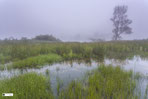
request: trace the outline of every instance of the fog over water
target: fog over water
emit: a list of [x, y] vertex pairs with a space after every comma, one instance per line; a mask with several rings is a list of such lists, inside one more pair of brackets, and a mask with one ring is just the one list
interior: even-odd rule
[[31, 38], [37, 35], [42, 34], [51, 34], [62, 40], [67, 41], [86, 41], [91, 38], [99, 38], [108, 40], [111, 39], [112, 35], [112, 23], [110, 20], [111, 16], [112, 18], [113, 8], [117, 5], [128, 5], [128, 17], [134, 21], [131, 25], [133, 29], [133, 34], [129, 35], [125, 35], [124, 34], [123, 39], [144, 39], [148, 38], [148, 0], [0, 0], [0, 39], [3, 39], [7, 37], [11, 37], [11, 36], [15, 38], [27, 37]]

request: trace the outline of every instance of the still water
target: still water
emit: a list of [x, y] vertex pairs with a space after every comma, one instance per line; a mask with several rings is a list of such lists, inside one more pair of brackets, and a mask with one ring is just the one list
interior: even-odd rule
[[[100, 63], [99, 63], [95, 61], [91, 61], [91, 63], [87, 63], [83, 62], [80, 63], [76, 61], [73, 62], [65, 62], [53, 64], [49, 66], [49, 65], [42, 67], [44, 68], [36, 69], [25, 69], [21, 70], [17, 69], [7, 70], [7, 68], [6, 67], [4, 71], [0, 71], [0, 79], [3, 79], [12, 77], [16, 75], [18, 75], [29, 72], [35, 72], [43, 74], [49, 77], [48, 75], [50, 75], [50, 78], [51, 86], [55, 95], [57, 93], [56, 90], [57, 82], [59, 79], [62, 84], [64, 88], [64, 86], [65, 86], [73, 80], [78, 80], [84, 78], [84, 77], [87, 72], [92, 70], [98, 67]], [[133, 70], [134, 73], [138, 72], [145, 76], [148, 76], [148, 61], [147, 59], [143, 59], [138, 56], [136, 56], [132, 58], [134, 59], [127, 59], [123, 61], [119, 60], [111, 59], [106, 59], [104, 60], [104, 64], [112, 64], [114, 66], [121, 66], [123, 69], [128, 70]], [[148, 83], [148, 79], [145, 77], [139, 81], [139, 90], [140, 90], [143, 92], [141, 93], [144, 97], [144, 91], [145, 93], [146, 86]]]

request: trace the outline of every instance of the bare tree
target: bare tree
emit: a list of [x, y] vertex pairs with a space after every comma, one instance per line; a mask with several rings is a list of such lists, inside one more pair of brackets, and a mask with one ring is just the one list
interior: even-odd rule
[[114, 28], [112, 32], [114, 33], [113, 38], [113, 40], [119, 40], [121, 37], [122, 39], [121, 34], [131, 34], [132, 32], [132, 28], [129, 27], [129, 26], [132, 22], [132, 20], [128, 19], [127, 15], [126, 15], [128, 8], [128, 7], [124, 5], [122, 6], [116, 6], [114, 9], [113, 18], [112, 16], [111, 20], [113, 23]]

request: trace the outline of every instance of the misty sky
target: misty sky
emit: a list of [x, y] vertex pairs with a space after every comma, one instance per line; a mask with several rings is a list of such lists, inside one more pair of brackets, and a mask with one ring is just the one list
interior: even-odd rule
[[128, 5], [128, 17], [134, 21], [131, 25], [133, 29], [133, 34], [129, 35], [125, 35], [124, 34], [123, 39], [144, 39], [148, 38], [148, 0], [0, 0], [0, 38], [2, 39], [7, 37], [11, 37], [11, 36], [15, 38], [27, 37], [31, 38], [35, 36], [35, 35], [44, 34], [51, 34], [63, 40], [70, 40], [85, 41], [91, 38], [100, 38], [108, 40], [111, 39], [112, 35], [112, 23], [110, 20], [111, 16], [112, 18], [113, 8], [117, 5]]

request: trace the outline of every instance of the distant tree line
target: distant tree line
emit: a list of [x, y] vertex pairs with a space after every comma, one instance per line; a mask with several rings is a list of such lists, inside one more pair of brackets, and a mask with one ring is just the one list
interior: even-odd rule
[[56, 41], [60, 42], [61, 40], [54, 37], [55, 36], [49, 35], [40, 35], [36, 36], [34, 39], [33, 37], [34, 40], [45, 41]]
[[52, 35], [38, 35], [34, 37], [35, 38], [30, 39], [26, 37], [22, 37], [21, 39], [17, 39], [12, 37], [6, 38], [4, 40], [0, 40], [1, 41], [42, 41], [55, 42], [62, 42], [60, 41], [62, 40], [58, 39]]

